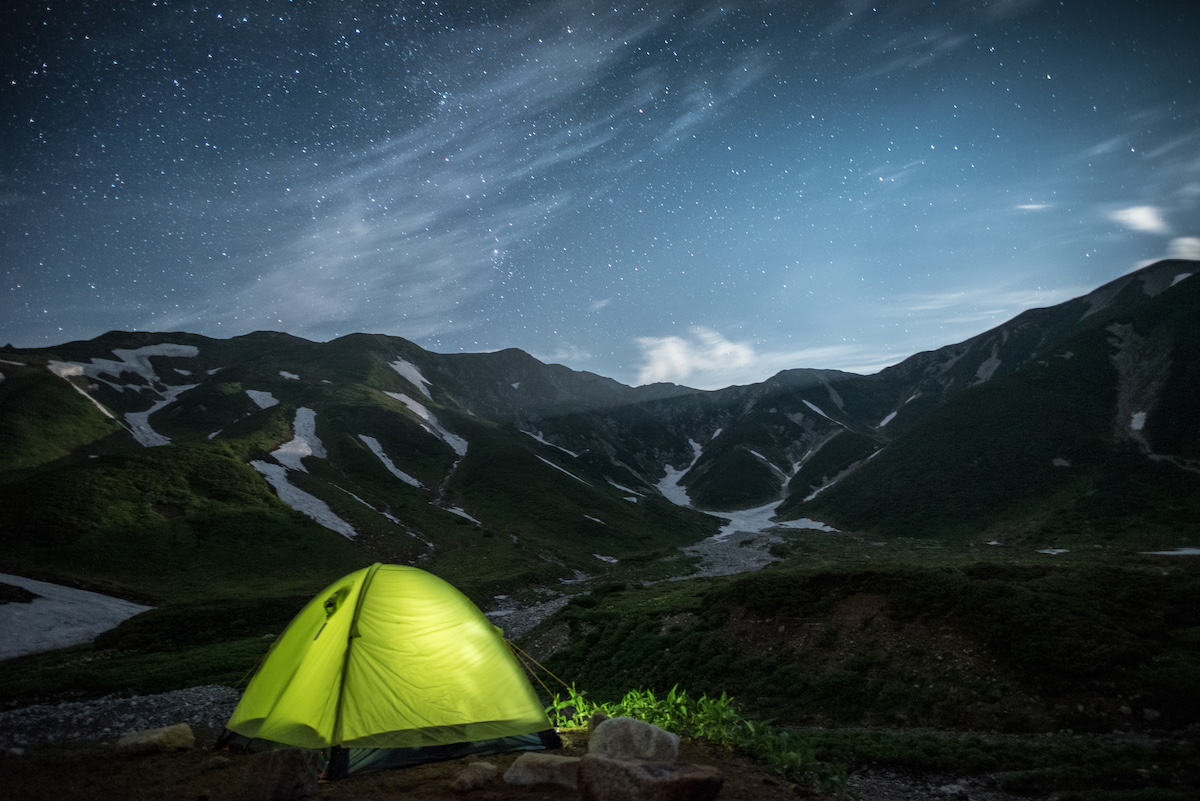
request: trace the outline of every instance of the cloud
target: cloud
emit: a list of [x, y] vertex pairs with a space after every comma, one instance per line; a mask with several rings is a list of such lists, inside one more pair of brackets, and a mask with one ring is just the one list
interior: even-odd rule
[[1178, 237], [1170, 241], [1167, 250], [1167, 258], [1176, 259], [1200, 260], [1200, 237]]
[[1154, 206], [1135, 206], [1117, 210], [1108, 215], [1110, 219], [1132, 230], [1146, 233], [1169, 234], [1169, 229], [1158, 208]]
[[1015, 208], [1019, 210], [1030, 211], [1039, 211], [1051, 209], [1053, 204], [1041, 203], [1031, 203], [1029, 204], [1018, 204]]
[[763, 381], [783, 370], [805, 367], [824, 369], [838, 369], [867, 374], [875, 372], [897, 362], [899, 358], [886, 354], [868, 353], [855, 345], [840, 345], [761, 352], [749, 343], [731, 341], [712, 329], [705, 327], [693, 327], [688, 336], [644, 337], [635, 340], [642, 352], [637, 385], [659, 382], [679, 383], [699, 389], [717, 389], [735, 385], [744, 385]]

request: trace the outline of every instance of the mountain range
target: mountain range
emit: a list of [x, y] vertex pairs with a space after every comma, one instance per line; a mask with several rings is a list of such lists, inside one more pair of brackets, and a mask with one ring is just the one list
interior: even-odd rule
[[1200, 545], [1200, 289], [1197, 261], [1168, 260], [1149, 265], [1064, 304], [1030, 311], [961, 343], [917, 354], [872, 376], [813, 369], [786, 370], [761, 383], [708, 392], [665, 383], [631, 387], [601, 376], [541, 362], [517, 349], [471, 354], [436, 354], [398, 337], [358, 333], [320, 344], [282, 333], [259, 332], [223, 340], [186, 333], [114, 332], [48, 349], [0, 348], [0, 563], [4, 571], [68, 582], [150, 600], [306, 586], [376, 560], [421, 564], [456, 580], [478, 597], [614, 571], [650, 578], [671, 573], [680, 547], [714, 535], [730, 520], [710, 513], [766, 508], [781, 522], [805, 519], [872, 538], [937, 538], [1028, 547], [1175, 547]]

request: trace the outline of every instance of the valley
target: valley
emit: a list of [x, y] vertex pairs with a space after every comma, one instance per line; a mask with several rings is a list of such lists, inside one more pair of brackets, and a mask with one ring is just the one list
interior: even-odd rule
[[[1200, 783], [1191, 763], [1200, 716], [1200, 430], [1200, 294], [1195, 261], [1161, 261], [1058, 307], [1033, 310], [965, 342], [912, 357], [874, 376], [792, 369], [759, 384], [707, 392], [664, 383], [632, 388], [511, 351], [438, 355], [398, 338], [359, 333], [321, 344], [267, 331], [221, 341], [186, 333], [115, 332], [49, 349], [0, 351], [0, 573], [60, 584], [151, 607], [84, 643], [0, 661], [0, 701], [9, 706], [206, 686], [240, 687], [295, 611], [332, 580], [376, 561], [420, 566], [454, 583], [536, 660], [598, 701], [617, 702], [631, 690], [728, 696], [742, 715], [806, 737], [815, 762], [847, 768], [1008, 777], [1011, 791], [1094, 799], [1187, 797]], [[995, 738], [1079, 738], [1087, 759], [1064, 747], [1053, 764], [978, 744], [943, 753], [921, 738], [926, 731]], [[1167, 746], [1118, 755], [1140, 738]]]

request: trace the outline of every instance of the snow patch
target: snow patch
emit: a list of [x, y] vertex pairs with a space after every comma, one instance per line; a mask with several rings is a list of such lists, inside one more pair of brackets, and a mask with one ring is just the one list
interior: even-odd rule
[[689, 439], [689, 444], [693, 450], [694, 457], [685, 469], [678, 470], [669, 464], [665, 466], [666, 475], [658, 483], [656, 487], [663, 497], [677, 506], [690, 507], [692, 503], [685, 487], [680, 485], [680, 480], [696, 463], [700, 457], [702, 450], [702, 446], [694, 440]]
[[1041, 549], [1036, 552], [1039, 553], [1049, 555], [1058, 555], [1063, 554], [1069, 551], [1066, 549], [1050, 548], [1048, 549]]
[[539, 432], [535, 431], [523, 431], [523, 433], [544, 445], [555, 448], [573, 457], [578, 458], [580, 454], [572, 451], [550, 442]]
[[807, 406], [814, 412], [825, 418], [830, 420], [832, 422], [836, 422], [817, 406], [814, 404], [806, 400], [803, 400], [803, 403]]
[[592, 486], [590, 483], [577, 476], [558, 465], [540, 456], [536, 456], [539, 460], [555, 469], [560, 471], [583, 484], [587, 486]]
[[430, 384], [415, 365], [402, 359], [399, 359], [389, 364], [397, 373], [411, 384], [426, 397], [432, 399], [429, 389]]
[[4, 359], [0, 359], [0, 363], [5, 364], [16, 366], [26, 366], [25, 363], [21, 362]]
[[1200, 556], [1200, 548], [1190, 547], [1181, 547], [1170, 550], [1147, 552], [1142, 552], [1148, 555], [1173, 556]]
[[342, 519], [322, 500], [291, 484], [287, 476], [287, 471], [284, 467], [259, 460], [254, 460], [249, 463], [272, 485], [281, 501], [291, 508], [304, 514], [319, 524], [349, 539], [354, 539], [358, 534], [349, 523]]
[[895, 410], [884, 417], [878, 425], [879, 428], [885, 427], [896, 417], [897, 413]]
[[612, 557], [594, 553], [593, 556], [597, 559], [604, 562], [612, 564], [617, 564], [619, 559]]
[[180, 386], [168, 386], [161, 393], [164, 397], [153, 404], [149, 410], [138, 412], [127, 412], [125, 416], [133, 436], [144, 447], [164, 446], [170, 444], [169, 438], [154, 431], [149, 423], [149, 416], [174, 402], [179, 395], [200, 385], [182, 385]]
[[607, 525], [604, 521], [600, 519], [590, 515], [584, 515], [585, 518], [598, 524], [603, 525]]
[[152, 608], [96, 593], [6, 574], [0, 574], [0, 582], [23, 588], [39, 596], [29, 603], [15, 603], [0, 604], [0, 661], [89, 642], [98, 635], [115, 627], [125, 620]]
[[375, 438], [365, 435], [360, 434], [359, 437], [393, 475], [405, 483], [417, 488], [422, 486], [418, 480], [397, 468], [391, 460], [383, 450], [381, 445]]
[[753, 534], [762, 533], [773, 528], [786, 528], [834, 533], [838, 530], [825, 524], [807, 518], [779, 521], [774, 521], [775, 512], [782, 501], [777, 501], [760, 507], [730, 512], [706, 512], [727, 521], [718, 534], [712, 538], [718, 541], [722, 541], [737, 533], [748, 533]]
[[1068, 459], [1061, 457], [1057, 457], [1052, 460], [1052, 466], [1068, 468], [1072, 466]]
[[812, 500], [820, 494], [837, 483], [843, 475], [839, 475], [816, 489], [807, 496], [805, 497], [804, 501], [807, 502]]
[[460, 458], [466, 455], [468, 448], [467, 440], [446, 430], [431, 411], [419, 402], [402, 393], [386, 392], [384, 394], [402, 403], [419, 418], [422, 426], [426, 431], [449, 445]]
[[1142, 431], [1144, 427], [1146, 419], [1146, 412], [1136, 412], [1131, 415], [1130, 428], [1133, 431]]
[[608, 478], [608, 483], [616, 489], [634, 496], [642, 497], [644, 494], [637, 491], [619, 484]]
[[246, 389], [245, 391], [249, 398], [261, 409], [267, 409], [279, 404], [279, 401], [270, 393], [272, 392]]
[[380, 510], [359, 496], [340, 486], [333, 485], [338, 489], [374, 512], [382, 516], [391, 522], [398, 525], [402, 525], [401, 521], [393, 515], [388, 512]]
[[[113, 349], [116, 360], [95, 358], [86, 363], [51, 361], [46, 365], [50, 371], [64, 379], [74, 376], [83, 376], [106, 385], [119, 392], [129, 389], [136, 393], [141, 392], [137, 385], [115, 383], [123, 373], [131, 373], [142, 378], [146, 384], [159, 393], [162, 399], [154, 403], [148, 411], [126, 413], [125, 417], [136, 440], [144, 446], [149, 447], [169, 444], [169, 439], [153, 431], [148, 422], [150, 415], [173, 402], [178, 395], [198, 385], [176, 386], [165, 385], [159, 378], [149, 359], [154, 356], [194, 358], [200, 351], [194, 346], [163, 343], [134, 349]], [[107, 416], [117, 419], [87, 392], [72, 383], [74, 387]], [[176, 368], [179, 373], [191, 374]], [[112, 379], [101, 377], [107, 375]]]
[[296, 410], [293, 426], [294, 438], [271, 453], [272, 457], [286, 468], [306, 472], [302, 459], [306, 457], [326, 458], [327, 454], [315, 431], [315, 412], [311, 409], [302, 406]]
[[978, 366], [976, 373], [976, 384], [980, 384], [990, 380], [1001, 365], [1001, 361], [998, 356], [998, 345], [993, 345], [991, 355]]
[[300, 380], [300, 375], [286, 371], [280, 370], [279, 374], [282, 378], [290, 380]]
[[149, 359], [153, 356], [161, 356], [183, 358], [192, 358], [199, 354], [198, 347], [165, 343], [159, 345], [146, 346], [136, 349], [117, 349], [111, 350], [118, 360], [93, 358], [89, 363], [61, 362], [49, 362], [47, 367], [61, 377], [66, 377], [60, 370], [62, 365], [78, 367], [79, 371], [66, 373], [72, 375], [85, 375], [91, 379], [105, 383], [118, 392], [130, 387], [101, 377], [106, 374], [117, 380], [122, 373], [129, 372], [141, 377], [149, 384], [161, 383]]
[[460, 507], [446, 507], [445, 510], [449, 512], [469, 520], [478, 526], [483, 528], [483, 524]]
[[1180, 273], [1175, 276], [1172, 282], [1171, 287], [1179, 283], [1183, 280], [1192, 276], [1194, 274], [1190, 272], [1186, 272], [1184, 273]]

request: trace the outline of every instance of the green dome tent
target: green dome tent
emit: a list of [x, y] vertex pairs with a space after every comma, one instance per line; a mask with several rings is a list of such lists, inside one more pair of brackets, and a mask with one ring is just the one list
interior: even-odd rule
[[309, 749], [330, 749], [327, 777], [339, 778], [351, 773], [482, 753], [540, 749], [558, 744], [546, 713], [501, 633], [469, 599], [443, 580], [417, 568], [376, 564], [335, 581], [306, 605], [272, 646], [227, 724], [226, 738], [261, 746], [281, 745]]

